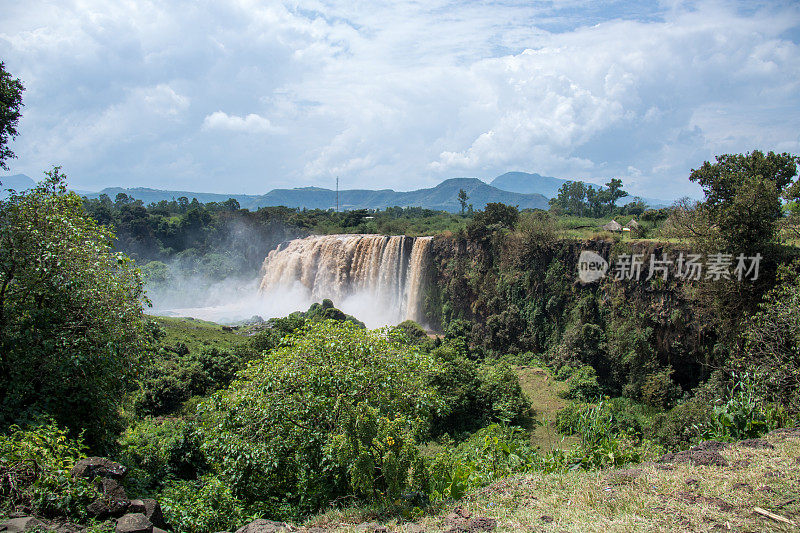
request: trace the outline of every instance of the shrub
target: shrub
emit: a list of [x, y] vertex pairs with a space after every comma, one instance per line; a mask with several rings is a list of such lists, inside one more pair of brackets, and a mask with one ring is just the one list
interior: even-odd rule
[[733, 375], [734, 380], [727, 390], [727, 398], [720, 401], [712, 407], [711, 416], [703, 437], [723, 441], [733, 441], [758, 437], [772, 430], [783, 426], [788, 421], [783, 410], [765, 402], [752, 375]]
[[601, 389], [597, 380], [597, 374], [593, 367], [587, 365], [583, 365], [576, 368], [571, 368], [567, 371], [559, 371], [558, 377], [563, 379], [566, 375], [567, 388], [562, 395], [564, 398], [583, 401], [590, 401], [598, 398], [601, 394]]
[[208, 385], [208, 375], [204, 372], [200, 363], [184, 357], [163, 359], [157, 361], [145, 374], [140, 382], [141, 389], [134, 399], [134, 409], [142, 416], [158, 416], [173, 413], [179, 409], [185, 401], [194, 395], [203, 393]]
[[410, 343], [417, 344], [421, 344], [428, 340], [427, 332], [419, 324], [412, 320], [405, 320], [395, 327], [403, 332]]
[[345, 465], [350, 487], [359, 495], [369, 500], [392, 502], [408, 491], [417, 492], [427, 489], [426, 469], [416, 444], [419, 424], [399, 414], [391, 418], [381, 416], [376, 408], [362, 403], [353, 408], [348, 406], [343, 414], [340, 433], [334, 436], [329, 445], [339, 464]]
[[672, 369], [667, 369], [655, 372], [646, 375], [641, 386], [641, 401], [650, 406], [663, 409], [671, 406], [681, 396], [681, 389], [674, 382], [671, 377], [673, 372]]
[[351, 466], [327, 451], [335, 435], [347, 435], [344, 422], [353, 418], [346, 414], [361, 404], [376, 410], [378, 417], [393, 420], [400, 416], [412, 421], [429, 419], [432, 413], [444, 407], [435, 390], [428, 385], [430, 375], [438, 371], [435, 359], [405, 344], [399, 333], [389, 329], [369, 331], [350, 323], [328, 320], [309, 323], [296, 333], [284, 339], [281, 346], [253, 361], [228, 388], [213, 395], [201, 408], [202, 426], [206, 441], [204, 447], [212, 466], [221, 479], [230, 484], [234, 496], [249, 505], [259, 501], [273, 502], [277, 508], [292, 509], [293, 513], [314, 511], [338, 497], [364, 491], [361, 477], [358, 487], [354, 487]]
[[531, 406], [522, 391], [517, 374], [512, 367], [504, 363], [493, 365], [486, 365], [481, 368], [480, 377], [479, 401], [487, 410], [491, 421], [498, 421], [506, 423], [519, 423], [525, 416], [530, 414]]
[[430, 352], [437, 360], [439, 371], [431, 375], [430, 385], [437, 390], [443, 401], [444, 408], [433, 415], [432, 432], [435, 435], [446, 433], [456, 436], [465, 432], [473, 431], [485, 425], [498, 422], [511, 423], [519, 423], [531, 413], [531, 406], [522, 391], [517, 374], [511, 366], [504, 362], [480, 365], [464, 356], [448, 342]]
[[199, 364], [207, 379], [207, 383], [209, 387], [215, 389], [225, 387], [231, 382], [237, 371], [242, 368], [243, 362], [241, 357], [230, 352], [211, 347], [211, 348], [202, 348], [198, 354], [194, 354], [191, 358]]
[[478, 364], [467, 358], [448, 342], [430, 352], [432, 356], [436, 358], [439, 371], [430, 376], [429, 385], [436, 390], [442, 399], [443, 408], [435, 413], [432, 418], [432, 434], [437, 435], [448, 433], [455, 435], [469, 431], [473, 431], [484, 423], [486, 417], [483, 407], [479, 400], [479, 391], [481, 384], [478, 374]]
[[166, 521], [179, 531], [190, 533], [205, 533], [217, 531], [234, 531], [257, 516], [247, 512], [244, 503], [234, 496], [232, 487], [215, 476], [207, 475], [196, 481], [174, 480], [168, 482], [159, 496], [159, 500]]
[[650, 439], [670, 450], [686, 448], [699, 441], [710, 423], [712, 412], [709, 405], [699, 399], [693, 398], [677, 405], [667, 412], [657, 414], [654, 418], [652, 423], [645, 431], [646, 438]]
[[430, 464], [430, 493], [434, 500], [462, 498], [468, 490], [485, 485], [513, 474], [526, 472], [533, 468], [537, 460], [536, 454], [526, 433], [519, 429], [510, 428], [494, 424], [480, 430], [453, 450], [449, 448], [437, 455]]
[[129, 467], [129, 473], [125, 480], [126, 484], [133, 489], [131, 493], [139, 493], [157, 490], [163, 483], [177, 479], [190, 480], [196, 478], [206, 467], [205, 458], [201, 450], [201, 437], [191, 423], [178, 419], [145, 419], [130, 425], [120, 439], [120, 460]]
[[65, 429], [60, 428], [51, 420], [25, 430], [12, 425], [9, 435], [0, 435], [0, 513], [15, 511], [19, 508], [27, 508], [39, 516], [66, 516], [80, 521], [86, 519], [86, 506], [98, 497], [89, 480], [71, 477], [70, 470], [78, 460], [84, 457], [85, 446], [80, 438], [70, 440]]
[[744, 351], [733, 360], [732, 365], [738, 372], [752, 373], [761, 385], [765, 400], [784, 405], [791, 414], [800, 414], [800, 273], [800, 263], [796, 263], [790, 267], [783, 267], [779, 274], [779, 281], [775, 288], [766, 294], [756, 314], [747, 321]]

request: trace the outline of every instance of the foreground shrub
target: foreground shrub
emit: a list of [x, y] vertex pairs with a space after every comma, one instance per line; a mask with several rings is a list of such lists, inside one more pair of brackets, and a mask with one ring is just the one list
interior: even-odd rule
[[356, 408], [346, 407], [342, 417], [340, 433], [334, 436], [329, 446], [339, 463], [345, 466], [350, 486], [357, 494], [369, 500], [390, 502], [398, 498], [407, 490], [418, 492], [426, 489], [427, 479], [424, 462], [417, 446], [419, 425], [399, 414], [392, 418], [380, 416], [378, 409], [361, 402]]
[[213, 476], [206, 476], [196, 481], [176, 480], [168, 482], [161, 493], [159, 499], [165, 519], [175, 530], [188, 533], [207, 533], [217, 531], [234, 531], [246, 523], [258, 517], [247, 513], [243, 502], [236, 498], [230, 485]]
[[70, 470], [78, 460], [84, 457], [85, 446], [81, 439], [70, 439], [64, 429], [50, 421], [26, 430], [13, 426], [9, 435], [0, 435], [0, 514], [27, 508], [36, 515], [48, 517], [63, 516], [80, 521], [86, 518], [86, 506], [98, 496], [88, 479], [71, 477]]
[[[383, 472], [392, 459], [382, 454], [365, 457], [352, 439], [362, 443], [392, 435], [389, 429], [381, 430], [380, 425], [400, 418], [417, 425], [443, 407], [437, 392], [428, 384], [431, 375], [438, 371], [434, 358], [407, 345], [402, 334], [388, 329], [369, 331], [349, 322], [327, 320], [307, 324], [293, 335], [286, 337], [281, 346], [253, 361], [228, 388], [217, 393], [201, 406], [202, 429], [205, 436], [204, 450], [218, 476], [231, 486], [233, 496], [249, 505], [261, 502], [269, 507], [270, 517], [315, 511], [339, 496], [358, 494], [370, 499], [375, 495], [363, 477], [370, 470], [382, 479], [374, 479], [373, 490], [389, 489], [392, 483]], [[363, 463], [354, 471], [349, 461], [354, 457]], [[362, 412], [361, 422], [352, 418], [354, 413]], [[371, 422], [363, 418], [368, 411]], [[406, 443], [408, 436], [399, 439]]]
[[468, 490], [483, 486], [513, 474], [526, 472], [538, 466], [536, 453], [530, 443], [528, 435], [522, 430], [494, 424], [480, 430], [456, 448], [449, 448], [436, 455], [430, 466], [430, 492], [433, 499], [438, 500], [451, 498], [456, 499], [463, 497]]
[[444, 407], [433, 415], [432, 431], [433, 435], [449, 434], [456, 437], [463, 433], [473, 431], [489, 424], [500, 422], [509, 423], [520, 423], [531, 411], [530, 403], [523, 394], [516, 372], [507, 363], [487, 364], [481, 365], [463, 355], [457, 347], [447, 341], [430, 353], [436, 358], [438, 371], [431, 376], [430, 385], [437, 390], [443, 400]]
[[726, 397], [720, 400], [713, 406], [709, 420], [703, 434], [704, 438], [725, 441], [733, 441], [759, 437], [767, 432], [784, 426], [788, 421], [783, 408], [765, 401], [758, 385], [752, 375], [747, 374], [733, 376], [734, 380], [729, 386]]
[[745, 335], [745, 350], [732, 360], [732, 366], [739, 372], [752, 374], [761, 387], [761, 392], [765, 400], [785, 406], [791, 415], [800, 415], [800, 273], [800, 263], [795, 263], [791, 267], [785, 266], [779, 270], [779, 281], [775, 288], [766, 294], [756, 314], [748, 320]]
[[601, 389], [598, 383], [597, 374], [594, 368], [588, 365], [583, 365], [575, 367], [567, 366], [562, 367], [557, 375], [557, 379], [566, 380], [567, 384], [567, 388], [562, 395], [564, 398], [569, 399], [583, 401], [591, 401], [600, 397], [601, 393]]

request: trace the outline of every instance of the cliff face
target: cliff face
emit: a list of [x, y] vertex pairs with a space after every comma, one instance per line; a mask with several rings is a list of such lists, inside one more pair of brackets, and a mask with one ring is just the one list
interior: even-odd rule
[[[704, 316], [705, 312], [694, 294], [697, 282], [688, 283], [678, 278], [675, 263], [667, 269], [666, 281], [658, 262], [667, 254], [674, 260], [681, 251], [660, 244], [615, 242], [610, 240], [583, 241], [527, 238], [519, 234], [495, 234], [483, 240], [470, 240], [462, 236], [438, 236], [431, 245], [432, 264], [424, 311], [429, 325], [439, 330], [456, 320], [468, 320], [471, 344], [475, 349], [502, 354], [528, 351], [539, 354], [555, 365], [589, 364], [596, 369], [600, 378], [611, 388], [638, 397], [654, 379], [689, 389], [708, 376], [717, 335]], [[578, 274], [580, 254], [588, 249], [608, 262], [607, 275], [592, 283], [581, 283]], [[622, 277], [619, 266], [628, 254], [642, 254], [642, 263], [637, 281], [635, 269], [625, 269]], [[650, 275], [650, 256], [656, 259], [654, 273]]]

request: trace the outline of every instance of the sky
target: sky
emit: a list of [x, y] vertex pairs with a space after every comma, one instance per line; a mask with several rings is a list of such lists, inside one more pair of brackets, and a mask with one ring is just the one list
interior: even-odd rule
[[441, 0], [338, 1], [180, 0], [3, 0], [0, 15], [0, 61], [25, 84], [24, 107], [10, 172], [38, 178], [54, 165], [61, 165], [73, 188], [88, 190], [137, 186], [205, 192], [262, 194], [276, 187], [333, 186], [338, 175], [342, 188], [389, 188], [405, 190], [434, 186], [445, 178], [470, 176], [487, 180], [511, 170], [601, 183], [618, 176], [632, 194], [665, 199], [700, 195], [688, 173], [716, 155], [761, 149], [800, 154], [800, 2], [648, 2], [555, 0], [542, 2], [453, 2]]

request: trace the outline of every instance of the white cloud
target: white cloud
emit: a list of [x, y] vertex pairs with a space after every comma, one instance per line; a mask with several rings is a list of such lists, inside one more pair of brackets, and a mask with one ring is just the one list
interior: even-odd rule
[[203, 124], [203, 130], [217, 130], [248, 133], [280, 133], [284, 131], [280, 128], [272, 125], [269, 119], [256, 114], [249, 114], [243, 117], [228, 114], [221, 111], [217, 111], [205, 117]]
[[408, 189], [431, 185], [444, 178], [469, 174], [488, 179], [511, 168], [603, 183], [613, 174], [628, 179], [638, 195], [675, 197], [697, 190], [686, 180], [689, 170], [718, 153], [759, 149], [797, 150], [800, 116], [800, 50], [796, 41], [800, 9], [795, 3], [771, 4], [743, 12], [735, 1], [652, 4], [616, 1], [587, 6], [576, 2], [453, 3], [449, 1], [239, 0], [212, 3], [139, 1], [68, 0], [56, 6], [46, 0], [11, 0], [0, 21], [0, 57], [26, 84], [24, 116], [13, 171], [35, 175], [52, 163], [59, 163], [86, 188], [110, 185], [135, 185], [259, 193], [277, 186], [328, 185], [336, 174], [346, 186]]

